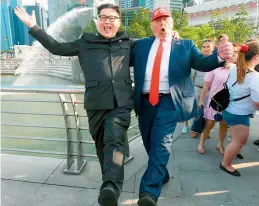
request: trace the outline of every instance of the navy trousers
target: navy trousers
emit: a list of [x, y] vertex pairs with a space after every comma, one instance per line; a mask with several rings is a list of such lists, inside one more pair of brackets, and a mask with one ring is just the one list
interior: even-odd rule
[[171, 152], [172, 138], [177, 122], [177, 118], [174, 106], [170, 95], [161, 98], [158, 104], [154, 107], [150, 104], [148, 98], [142, 97], [141, 109], [138, 117], [139, 119], [139, 125], [141, 136], [142, 134], [143, 143], [149, 158], [147, 168], [141, 180], [139, 193], [147, 192], [153, 195], [157, 200], [159, 197], [161, 192], [162, 184], [166, 177], [168, 173], [166, 166], [168, 162], [170, 153]]

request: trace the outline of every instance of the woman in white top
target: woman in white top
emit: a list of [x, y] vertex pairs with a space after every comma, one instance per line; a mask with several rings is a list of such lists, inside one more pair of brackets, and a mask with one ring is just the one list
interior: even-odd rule
[[[225, 150], [223, 160], [220, 165], [220, 168], [224, 171], [232, 175], [236, 176], [240, 176], [241, 174], [231, 166], [233, 158], [238, 154], [239, 154], [241, 149], [246, 142], [249, 135], [250, 120], [249, 115], [259, 109], [259, 73], [254, 70], [254, 68], [259, 62], [259, 41], [253, 41], [243, 45], [242, 45], [238, 56], [237, 65], [230, 70], [229, 74], [229, 78], [227, 83], [230, 93], [230, 102], [226, 110], [222, 114], [224, 119], [230, 127], [231, 131], [232, 140]], [[241, 100], [237, 101], [231, 101], [236, 98], [246, 97]]]

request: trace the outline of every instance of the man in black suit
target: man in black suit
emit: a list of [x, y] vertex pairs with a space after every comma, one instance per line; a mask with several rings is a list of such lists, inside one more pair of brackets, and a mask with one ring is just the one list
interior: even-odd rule
[[86, 33], [79, 39], [73, 42], [67, 43], [59, 43], [39, 27], [36, 23], [35, 13], [28, 15], [24, 9], [17, 7], [15, 13], [21, 21], [31, 28], [29, 33], [53, 54], [64, 56], [78, 56], [80, 64], [85, 76], [85, 89], [84, 107], [87, 113], [89, 121], [89, 129], [95, 144], [102, 171], [102, 177], [103, 183], [100, 190], [99, 203], [103, 206], [117, 206], [124, 179], [124, 165], [123, 167], [125, 149], [126, 133], [130, 123], [131, 117], [130, 113], [133, 107], [132, 90], [132, 81], [130, 75], [129, 64], [131, 41], [129, 35], [124, 31], [118, 31], [121, 24], [119, 7], [111, 4], [104, 4], [98, 7], [98, 15], [97, 26], [98, 34], [92, 34]]

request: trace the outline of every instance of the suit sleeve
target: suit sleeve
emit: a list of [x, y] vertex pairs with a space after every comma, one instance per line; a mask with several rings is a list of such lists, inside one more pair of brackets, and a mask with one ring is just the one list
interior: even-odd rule
[[196, 70], [203, 72], [208, 72], [213, 70], [219, 67], [222, 67], [225, 63], [225, 61], [219, 64], [217, 52], [213, 52], [210, 56], [204, 56], [200, 51], [194, 44], [192, 40], [191, 42], [191, 67]]
[[29, 32], [29, 34], [37, 40], [51, 53], [55, 55], [66, 56], [77, 56], [80, 50], [80, 46], [79, 41], [81, 40], [77, 40], [73, 42], [64, 43], [60, 43], [53, 38], [49, 35], [42, 29], [37, 25], [36, 24]]
[[132, 67], [133, 66], [134, 58], [134, 52], [136, 45], [136, 43], [138, 39], [134, 38], [135, 39], [131, 39], [130, 46], [130, 61], [129, 66]]

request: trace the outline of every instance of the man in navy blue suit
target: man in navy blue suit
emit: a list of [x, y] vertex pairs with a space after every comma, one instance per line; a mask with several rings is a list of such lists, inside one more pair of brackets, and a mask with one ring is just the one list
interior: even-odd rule
[[206, 57], [203, 56], [191, 40], [178, 40], [172, 39], [173, 20], [169, 11], [162, 8], [158, 8], [152, 12], [152, 29], [155, 37], [146, 38], [136, 41], [134, 46], [131, 51], [131, 58], [134, 69], [135, 90], [134, 93], [134, 108], [139, 120], [139, 126], [145, 148], [149, 158], [147, 168], [141, 180], [138, 205], [143, 206], [156, 206], [161, 192], [162, 185], [166, 183], [170, 180], [169, 174], [166, 166], [168, 162], [172, 142], [172, 138], [177, 122], [182, 122], [197, 116], [197, 104], [195, 98], [194, 90], [191, 79], [191, 68], [204, 72], [208, 72], [224, 64], [224, 59], [230, 58], [233, 53], [233, 48], [232, 44], [228, 43], [223, 44], [219, 47], [218, 52]]

